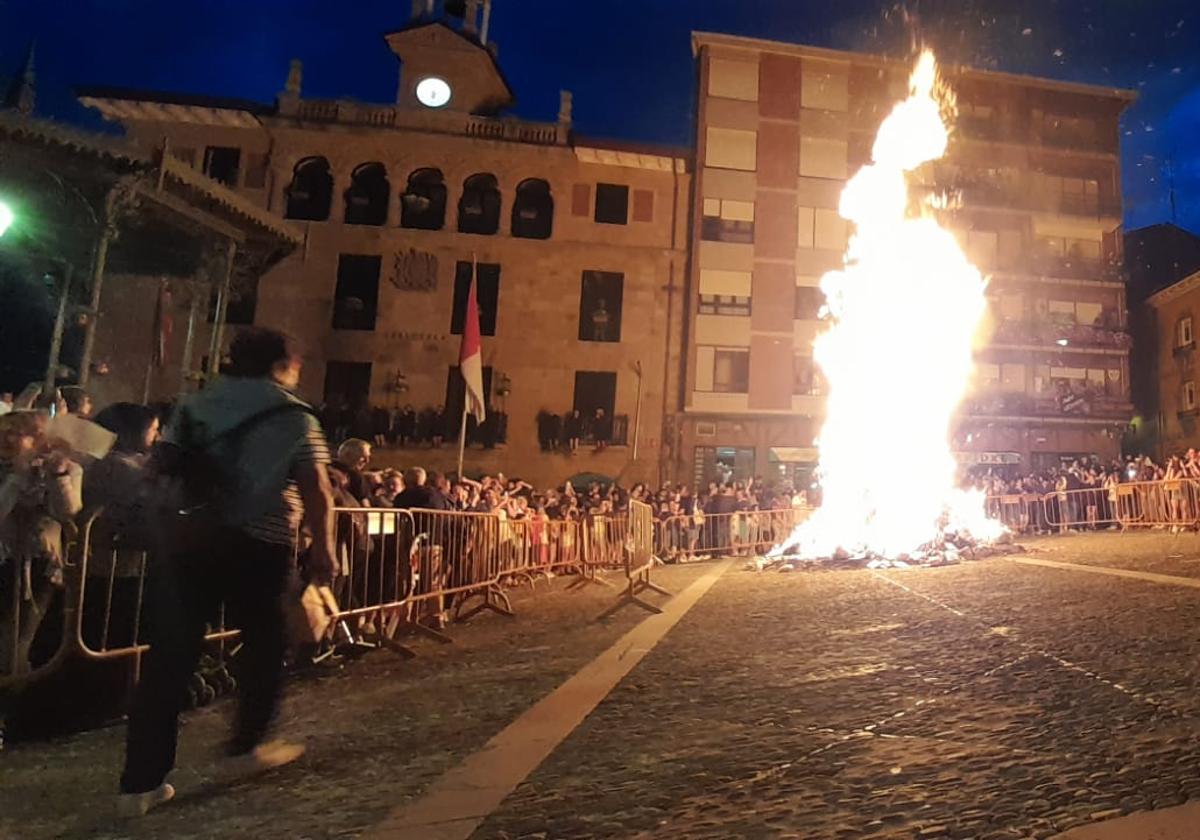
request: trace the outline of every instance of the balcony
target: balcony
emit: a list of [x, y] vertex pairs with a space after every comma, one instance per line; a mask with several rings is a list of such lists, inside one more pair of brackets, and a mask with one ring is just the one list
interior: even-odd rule
[[1068, 257], [1050, 256], [1041, 255], [1032, 257], [1028, 262], [1028, 271], [1038, 275], [1068, 279], [1121, 281], [1122, 277], [1120, 264], [1109, 259], [1072, 256]]
[[1080, 129], [1064, 126], [1054, 127], [1046, 126], [1035, 141], [1039, 145], [1054, 149], [1115, 155], [1118, 153], [1116, 138], [1103, 135], [1094, 130]]
[[1118, 144], [1115, 131], [1111, 137], [1092, 128], [1063, 125], [1043, 127], [1040, 136], [1026, 127], [1015, 124], [1010, 120], [976, 117], [966, 114], [960, 114], [954, 126], [956, 133], [968, 140], [977, 141], [1040, 146], [1057, 150], [1117, 155]]
[[1029, 417], [1053, 419], [1086, 418], [1099, 419], [1126, 420], [1133, 414], [1133, 406], [1126, 398], [1107, 394], [1093, 388], [1082, 387], [1074, 390], [1066, 390], [1056, 395], [1036, 395], [1024, 393], [987, 393], [974, 396], [964, 402], [961, 410], [964, 415], [976, 417]]
[[1061, 323], [1046, 320], [1032, 321], [1003, 321], [998, 324], [992, 339], [992, 344], [1017, 345], [1038, 345], [1095, 349], [1128, 350], [1132, 345], [1132, 337], [1125, 331], [1110, 326]]
[[1103, 197], [1096, 195], [1052, 193], [1037, 190], [1021, 181], [1005, 180], [990, 180], [982, 178], [955, 178], [926, 188], [933, 193], [961, 194], [961, 204], [966, 207], [991, 207], [1057, 215], [1065, 215], [1099, 219], [1120, 219], [1123, 213], [1119, 197]]

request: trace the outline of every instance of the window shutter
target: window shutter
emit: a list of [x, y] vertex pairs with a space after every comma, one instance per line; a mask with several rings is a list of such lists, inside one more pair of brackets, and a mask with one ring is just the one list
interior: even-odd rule
[[654, 198], [654, 191], [638, 189], [633, 192], [633, 220], [636, 222], [650, 222], [653, 220]]
[[591, 215], [591, 184], [575, 184], [573, 188], [571, 208], [572, 215], [577, 216], [586, 217]]

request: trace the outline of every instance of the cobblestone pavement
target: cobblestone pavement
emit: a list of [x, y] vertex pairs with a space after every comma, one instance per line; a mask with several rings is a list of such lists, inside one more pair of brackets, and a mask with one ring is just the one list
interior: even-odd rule
[[[1200, 665], [1195, 658], [1195, 636], [1200, 630], [1200, 592], [1192, 589], [993, 560], [940, 569], [780, 574], [730, 571], [637, 668], [475, 834], [475, 838], [670, 838], [1047, 837], [1077, 825], [1141, 809], [1168, 807], [1200, 796]], [[1176, 537], [1103, 534], [1060, 538], [1036, 547], [1057, 549], [1056, 559], [1078, 562], [1092, 552], [1116, 551], [1115, 565], [1151, 565], [1135, 548], [1154, 552], [1178, 574]]]
[[1021, 544], [1036, 556], [1058, 561], [1115, 567], [1162, 574], [1200, 578], [1200, 534], [1191, 531], [1173, 534], [1165, 530], [1120, 533], [1107, 531], [1078, 533], [1057, 536], [1020, 539]]
[[[528, 707], [611, 644], [646, 614], [629, 608], [602, 625], [591, 620], [615, 597], [615, 590], [594, 587], [574, 592], [563, 591], [569, 579], [559, 578], [553, 586], [513, 592], [515, 620], [486, 615], [450, 629], [455, 645], [418, 642], [419, 658], [407, 662], [380, 651], [350, 664], [338, 674], [291, 684], [280, 734], [305, 740], [310, 750], [302, 762], [253, 782], [219, 792], [204, 786], [207, 769], [225, 732], [228, 702], [187, 715], [181, 741], [180, 799], [138, 823], [117, 828], [110, 822], [124, 727], [88, 733], [47, 744], [22, 745], [0, 752], [0, 839], [81, 838], [336, 838], [356, 836], [476, 749]], [[703, 573], [706, 565], [657, 570], [655, 579], [677, 592]]]

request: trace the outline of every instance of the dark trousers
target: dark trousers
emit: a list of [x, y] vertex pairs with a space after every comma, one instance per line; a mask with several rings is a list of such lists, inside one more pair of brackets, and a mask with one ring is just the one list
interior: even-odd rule
[[224, 603], [227, 626], [240, 628], [243, 646], [237, 657], [239, 697], [228, 754], [246, 754], [264, 739], [277, 709], [281, 691], [286, 640], [284, 598], [293, 564], [292, 548], [256, 540], [237, 531], [221, 534], [201, 555], [160, 558], [148, 579], [148, 649], [128, 720], [125, 766], [120, 783], [122, 793], [139, 793], [157, 788], [175, 766], [178, 718], [189, 681], [200, 658], [207, 623], [215, 623], [220, 603]]

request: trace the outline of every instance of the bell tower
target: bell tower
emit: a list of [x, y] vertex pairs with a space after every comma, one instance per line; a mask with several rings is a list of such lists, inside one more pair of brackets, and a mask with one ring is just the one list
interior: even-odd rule
[[385, 36], [389, 46], [401, 63], [396, 102], [403, 107], [484, 115], [493, 115], [512, 105], [515, 98], [496, 61], [496, 45], [488, 43], [492, 0], [413, 0], [411, 19], [406, 26]]

